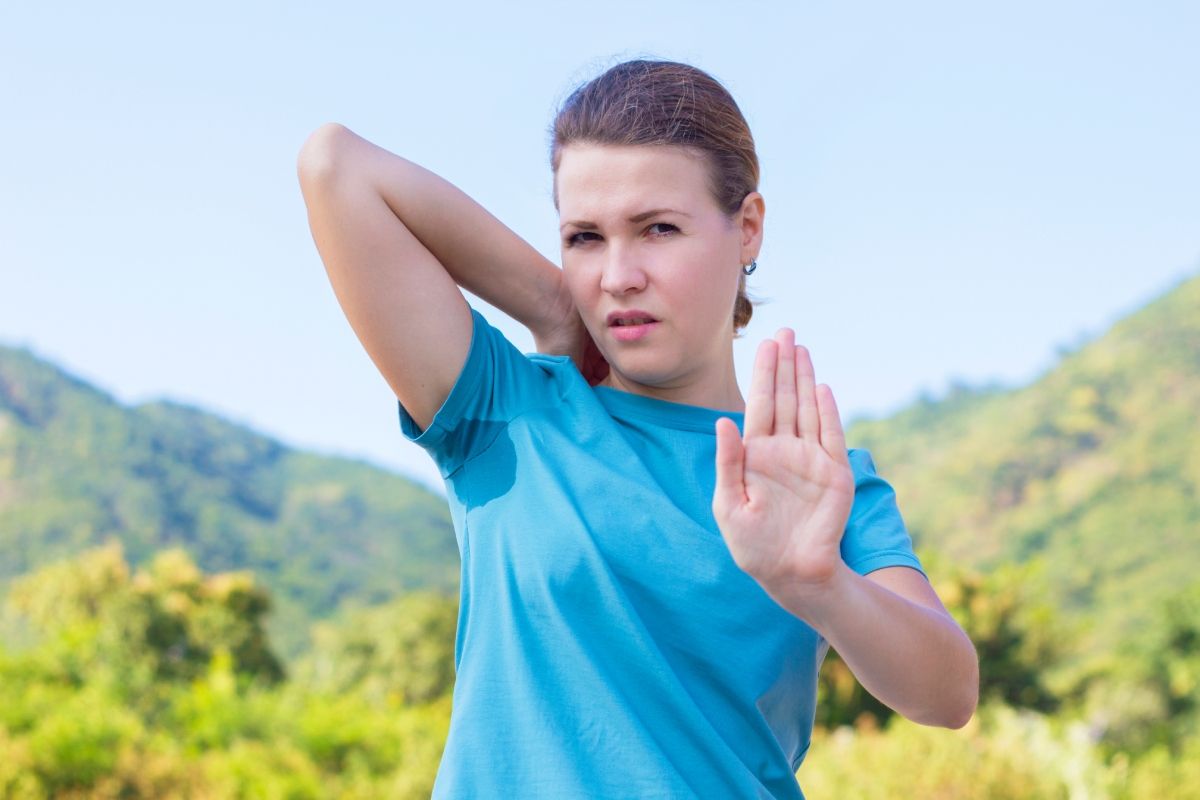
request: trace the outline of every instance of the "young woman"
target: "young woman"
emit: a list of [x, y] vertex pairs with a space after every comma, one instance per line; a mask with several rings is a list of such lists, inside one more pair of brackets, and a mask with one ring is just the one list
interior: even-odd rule
[[[619, 64], [573, 92], [554, 121], [551, 161], [562, 242], [561, 270], [446, 181], [332, 123], [316, 130], [304, 145], [297, 164], [313, 236], [340, 304], [359, 339], [397, 397], [402, 432], [432, 454], [444, 478], [462, 560], [452, 719], [433, 794], [437, 798], [801, 798], [795, 772], [807, 750], [814, 714], [817, 668], [831, 644], [867, 689], [910, 720], [953, 728], [965, 725], [977, 703], [978, 666], [974, 650], [922, 573], [891, 491], [864, 450], [847, 449], [831, 390], [815, 383], [811, 359], [788, 328], [761, 343], [745, 399], [735, 377], [732, 343], [753, 310], [743, 291], [762, 243], [764, 211], [753, 139], [735, 100], [711, 76], [686, 64], [640, 60]], [[529, 327], [541, 353], [523, 355], [465, 301], [462, 286]]]

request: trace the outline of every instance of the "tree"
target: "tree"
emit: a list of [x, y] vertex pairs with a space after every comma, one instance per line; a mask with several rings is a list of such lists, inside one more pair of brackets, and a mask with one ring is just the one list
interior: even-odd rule
[[119, 543], [111, 540], [106, 546], [84, 552], [74, 559], [53, 564], [15, 582], [8, 596], [9, 607], [25, 618], [37, 639], [36, 656], [47, 668], [76, 685], [101, 678], [135, 696], [155, 682], [190, 681], [204, 674], [217, 651], [228, 650], [235, 673], [247, 679], [273, 683], [283, 678], [283, 667], [269, 648], [262, 620], [269, 609], [269, 597], [248, 572], [203, 575], [184, 550], [168, 550], [157, 555], [146, 569], [132, 574]]

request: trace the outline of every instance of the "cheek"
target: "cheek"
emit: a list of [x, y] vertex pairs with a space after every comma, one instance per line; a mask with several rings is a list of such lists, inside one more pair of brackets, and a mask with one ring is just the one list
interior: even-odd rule
[[732, 307], [737, 291], [740, 265], [735, 264], [736, 254], [730, 258], [714, 257], [711, 250], [702, 250], [693, 254], [682, 267], [674, 282], [679, 298], [693, 306], [714, 312], [728, 306]]
[[573, 264], [564, 259], [562, 270], [563, 279], [573, 296], [581, 287], [580, 273], [579, 269]]

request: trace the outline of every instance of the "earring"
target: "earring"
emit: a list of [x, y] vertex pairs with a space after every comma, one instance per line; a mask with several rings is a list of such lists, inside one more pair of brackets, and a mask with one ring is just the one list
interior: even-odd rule
[[743, 265], [742, 270], [743, 274], [748, 276], [752, 274], [757, 268], [757, 264], [756, 260], [752, 260], [752, 262], [748, 265]]

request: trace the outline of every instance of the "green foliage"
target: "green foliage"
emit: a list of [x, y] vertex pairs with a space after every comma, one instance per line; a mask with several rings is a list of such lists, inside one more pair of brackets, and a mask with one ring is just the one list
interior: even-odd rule
[[1168, 716], [1172, 718], [1194, 717], [1200, 709], [1200, 581], [1171, 598], [1165, 603], [1162, 641], [1152, 648], [1153, 656], [1149, 664], [1149, 672], [1152, 680], [1158, 685], [1165, 700]]
[[1137, 753], [1159, 749], [1177, 755], [1200, 738], [1200, 585], [1199, 581], [1164, 600], [1140, 636], [1084, 680], [1087, 689], [1084, 710], [1104, 734], [1104, 744], [1110, 751]]
[[812, 749], [796, 775], [808, 796], [846, 798], [850, 800], [888, 800], [899, 797], [960, 799], [1019, 800], [1030, 798], [1107, 798], [1120, 781], [1090, 740], [1085, 726], [1077, 723], [1061, 724], [1033, 712], [1017, 712], [1002, 706], [985, 707], [963, 730], [947, 731], [916, 725], [896, 716], [883, 731], [872, 726], [815, 733]]
[[335, 622], [314, 625], [314, 650], [297, 666], [297, 678], [321, 690], [334, 693], [357, 692], [382, 705], [423, 703], [451, 691], [454, 679], [454, 651], [458, 609], [458, 598], [431, 591], [421, 591], [407, 594], [381, 606], [348, 610]]
[[871, 723], [831, 730], [816, 729], [809, 752], [796, 777], [808, 796], [869, 800], [914, 797], [948, 800], [1023, 800], [1027, 798], [1062, 798], [1066, 800], [1146, 800], [1153, 798], [1200, 800], [1200, 738], [1189, 738], [1177, 754], [1162, 746], [1134, 758], [1123, 752], [1111, 753], [1098, 742], [1093, 727], [1078, 719], [1047, 716], [994, 703], [984, 706], [965, 728], [951, 732], [917, 725], [896, 716], [882, 729]]
[[[268, 603], [247, 575], [205, 575], [178, 551], [161, 554], [144, 570], [130, 570], [116, 544], [46, 568], [15, 583], [9, 604], [35, 621], [35, 645], [18, 653], [0, 650], [0, 796], [16, 798], [375, 797], [428, 798], [450, 722], [455, 604], [453, 598], [423, 591], [380, 607], [349, 610], [337, 624], [323, 623], [314, 639], [325, 648], [299, 663], [292, 681], [270, 679], [270, 668], [235, 654], [259, 652], [243, 645]], [[990, 681], [992, 701], [961, 732], [925, 728], [893, 716], [882, 729], [871, 715], [860, 715], [858, 728], [819, 729], [798, 778], [810, 796], [971, 798], [1086, 797], [1093, 800], [1175, 796], [1195, 778], [1197, 744], [1192, 694], [1200, 619], [1195, 588], [1167, 603], [1151, 642], [1160, 650], [1157, 660], [1139, 662], [1141, 685], [1192, 723], [1141, 752], [1113, 747], [1102, 730], [1076, 716], [1014, 711], [1002, 702], [1031, 671], [1029, 659], [1057, 657], [1039, 638], [1055, 630], [1037, 611], [1041, 591], [1035, 568], [987, 574], [947, 569], [929, 556], [924, 562], [937, 568], [939, 590], [952, 610], [1005, 668]], [[150, 668], [113, 670], [111, 662]]]
[[[381, 634], [393, 623], [397, 629], [378, 659], [347, 648], [322, 661], [340, 682], [336, 691], [310, 683], [288, 683], [266, 645], [261, 620], [270, 602], [248, 573], [203, 574], [180, 550], [156, 555], [145, 569], [131, 570], [116, 542], [18, 580], [7, 598], [10, 611], [21, 614], [34, 630], [33, 642], [19, 652], [0, 650], [0, 798], [115, 797], [129, 798], [242, 797], [320, 798], [429, 797], [450, 715], [454, 603], [435, 594], [423, 594], [385, 608], [355, 612], [348, 623], [366, 620]], [[340, 634], [327, 628], [331, 641], [363, 642], [362, 630]], [[408, 674], [387, 676], [388, 665], [407, 668]]]
[[182, 550], [160, 552], [146, 569], [132, 574], [116, 541], [105, 547], [86, 552], [74, 560], [56, 563], [15, 582], [7, 602], [46, 634], [40, 657], [72, 686], [102, 678], [110, 684], [128, 687], [132, 697], [147, 692], [158, 682], [187, 681], [204, 672], [218, 647], [229, 651], [237, 674], [270, 683], [282, 678], [282, 667], [268, 646], [262, 620], [269, 607], [268, 597], [248, 573], [227, 573], [204, 577]]
[[66, 791], [93, 786], [100, 778], [114, 770], [122, 743], [142, 739], [143, 726], [140, 720], [128, 710], [106, 703], [102, 693], [89, 686], [49, 710], [46, 715], [40, 718], [28, 738], [31, 771], [48, 794], [57, 796]]
[[[1171, 798], [1175, 800], [1200, 800], [1200, 738], [1190, 738], [1178, 753], [1173, 753], [1166, 747], [1156, 747], [1128, 766], [1126, 782], [1114, 795], [1114, 800], [1142, 800], [1146, 798]], [[1118, 757], [1117, 764], [1123, 763]]]
[[252, 569], [271, 590], [275, 603], [269, 626], [276, 645], [290, 658], [303, 650], [309, 621], [331, 615], [346, 600], [374, 605], [411, 589], [455, 590], [460, 560], [444, 499], [409, 481], [362, 462], [292, 451], [278, 442], [194, 408], [171, 402], [154, 402], [131, 408], [23, 350], [0, 346], [0, 586], [12, 578], [117, 537], [133, 565], [141, 566], [162, 549], [184, 548], [203, 570]]

